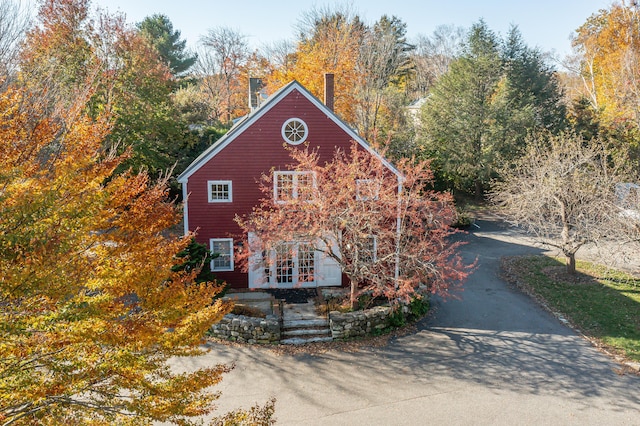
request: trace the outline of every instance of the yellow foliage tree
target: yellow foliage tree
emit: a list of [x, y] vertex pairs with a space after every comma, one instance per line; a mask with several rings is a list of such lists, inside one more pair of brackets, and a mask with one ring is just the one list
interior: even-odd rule
[[220, 365], [190, 373], [176, 374], [166, 364], [170, 357], [200, 354], [199, 345], [208, 327], [228, 311], [229, 306], [215, 297], [221, 289], [211, 283], [193, 284], [193, 274], [170, 271], [180, 260], [175, 255], [188, 244], [188, 238], [168, 237], [165, 230], [179, 220], [174, 204], [167, 202], [164, 181], [152, 184], [145, 173], [112, 175], [124, 158], [104, 152], [102, 143], [111, 128], [108, 117], [91, 120], [83, 114], [89, 94], [70, 107], [56, 109], [41, 99], [46, 93], [33, 94], [15, 87], [0, 94], [0, 312], [0, 424], [148, 424], [155, 420], [188, 423], [188, 417], [210, 413], [216, 394], [206, 389], [217, 383], [228, 368]]
[[274, 69], [272, 73], [266, 79], [269, 92], [276, 90], [292, 80], [297, 80], [315, 96], [322, 99], [324, 88], [324, 73], [332, 73], [336, 75], [335, 86], [335, 100], [334, 109], [344, 120], [350, 123], [355, 122], [356, 83], [359, 79], [356, 64], [365, 30], [365, 26], [357, 16], [353, 16], [348, 10], [339, 10], [335, 12], [324, 10], [313, 10], [306, 17], [307, 22], [302, 24], [301, 35], [293, 60], [292, 66]]
[[582, 74], [585, 92], [593, 107], [602, 112], [602, 117], [609, 123], [622, 120], [632, 120], [640, 127], [640, 111], [638, 107], [640, 100], [640, 17], [636, 6], [632, 4], [628, 5], [624, 3], [615, 3], [608, 9], [603, 9], [593, 15], [578, 29], [574, 44], [582, 58]]
[[277, 50], [273, 61], [266, 68], [270, 71], [266, 78], [268, 92], [272, 92], [294, 79], [300, 82], [315, 96], [322, 99], [324, 90], [324, 73], [335, 74], [334, 109], [339, 116], [353, 127], [367, 140], [379, 142], [390, 142], [398, 134], [407, 128], [404, 116], [406, 85], [412, 65], [409, 54], [414, 47], [406, 42], [406, 25], [397, 17], [384, 15], [373, 25], [367, 25], [347, 6], [340, 6], [335, 9], [328, 8], [314, 9], [304, 14], [299, 24], [299, 37], [295, 50], [284, 55]]

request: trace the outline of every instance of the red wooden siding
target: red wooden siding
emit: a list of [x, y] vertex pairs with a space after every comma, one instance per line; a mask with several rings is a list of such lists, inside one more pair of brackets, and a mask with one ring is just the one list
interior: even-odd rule
[[[348, 134], [297, 90], [293, 90], [223, 149], [190, 176], [187, 185], [189, 230], [197, 232], [196, 240], [209, 246], [209, 239], [232, 237], [237, 240], [241, 231], [233, 219], [236, 214], [241, 216], [250, 212], [263, 196], [259, 188], [259, 182], [262, 174], [269, 173], [274, 166], [276, 170], [287, 170], [286, 165], [292, 162], [281, 134], [282, 125], [289, 118], [300, 118], [306, 123], [308, 131], [307, 141], [312, 149], [318, 148], [321, 162], [328, 161], [332, 158], [336, 148], [349, 149], [353, 140]], [[207, 197], [207, 183], [211, 180], [232, 180], [233, 201], [229, 203], [209, 203]], [[233, 272], [215, 272], [216, 276], [227, 281], [234, 288], [248, 288], [247, 273], [241, 273], [237, 264]]]

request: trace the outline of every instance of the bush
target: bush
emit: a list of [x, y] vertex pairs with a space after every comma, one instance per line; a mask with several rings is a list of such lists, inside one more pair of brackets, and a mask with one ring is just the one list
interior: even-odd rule
[[245, 305], [239, 304], [235, 304], [231, 312], [231, 313], [235, 315], [240, 315], [257, 318], [265, 318], [266, 314], [262, 311], [260, 309]]
[[421, 296], [417, 296], [412, 299], [408, 305], [409, 309], [409, 320], [414, 321], [418, 320], [422, 317], [428, 312], [430, 305], [429, 299]]
[[402, 305], [397, 306], [390, 314], [388, 321], [389, 327], [396, 328], [402, 327], [409, 323], [414, 322], [420, 319], [428, 312], [430, 304], [428, 299], [422, 296], [413, 297], [406, 308]]
[[[208, 250], [206, 246], [197, 242], [192, 238], [188, 246], [182, 251], [177, 254], [178, 259], [184, 259], [183, 263], [175, 266], [171, 269], [175, 272], [181, 271], [190, 272], [194, 270], [199, 270], [195, 280], [196, 283], [211, 282], [217, 284], [222, 284], [222, 282], [218, 281], [210, 269], [211, 261], [219, 256]], [[225, 290], [218, 294], [217, 298], [222, 297], [226, 291], [226, 287]]]
[[406, 319], [405, 315], [401, 306], [397, 306], [394, 310], [392, 310], [388, 318], [388, 323], [390, 327], [394, 328], [398, 328], [403, 327], [406, 323]]
[[379, 306], [388, 305], [389, 301], [383, 296], [374, 296], [370, 293], [363, 293], [358, 297], [357, 302], [356, 310], [365, 310], [371, 308], [375, 306]]
[[457, 213], [455, 222], [452, 223], [451, 226], [458, 229], [466, 229], [470, 227], [474, 220], [473, 216], [468, 212], [462, 209], [457, 207], [456, 210]]

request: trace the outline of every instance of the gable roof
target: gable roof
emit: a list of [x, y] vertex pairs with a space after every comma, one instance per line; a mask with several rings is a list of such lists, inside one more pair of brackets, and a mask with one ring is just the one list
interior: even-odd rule
[[253, 111], [243, 119], [234, 125], [229, 131], [197, 157], [178, 177], [178, 182], [183, 183], [187, 182], [190, 176], [192, 175], [218, 153], [222, 150], [265, 114], [281, 100], [293, 91], [296, 90], [304, 96], [315, 106], [319, 109], [355, 141], [371, 154], [378, 158], [383, 164], [399, 177], [403, 176], [390, 162], [371, 147], [370, 145], [323, 103], [309, 92], [305, 87], [295, 80], [293, 80], [270, 96], [261, 106]]

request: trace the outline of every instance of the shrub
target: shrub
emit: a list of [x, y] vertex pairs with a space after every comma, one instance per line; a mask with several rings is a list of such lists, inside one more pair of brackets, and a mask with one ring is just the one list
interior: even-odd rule
[[388, 322], [389, 327], [396, 328], [402, 327], [408, 323], [414, 322], [418, 320], [428, 312], [430, 304], [428, 298], [421, 296], [413, 297], [406, 308], [402, 305], [397, 306], [389, 315]]
[[409, 308], [409, 319], [412, 321], [416, 321], [422, 317], [428, 312], [430, 305], [429, 299], [425, 297], [414, 297], [410, 302], [408, 306]]
[[406, 323], [406, 318], [401, 306], [397, 306], [394, 310], [392, 310], [388, 318], [388, 323], [390, 327], [394, 328], [398, 328], [403, 327]]
[[184, 260], [182, 264], [176, 265], [171, 269], [175, 272], [181, 271], [190, 272], [199, 269], [199, 273], [196, 277], [196, 282], [212, 282], [216, 280], [215, 275], [211, 272], [210, 265], [211, 260], [215, 259], [218, 255], [209, 251], [205, 245], [197, 242], [192, 238], [188, 246], [177, 254], [177, 257]]
[[474, 220], [473, 216], [468, 212], [460, 208], [456, 208], [456, 219], [451, 226], [458, 229], [466, 229], [470, 227]]
[[231, 312], [232, 314], [258, 318], [264, 318], [267, 316], [264, 312], [257, 308], [245, 305], [239, 304], [235, 304]]

